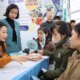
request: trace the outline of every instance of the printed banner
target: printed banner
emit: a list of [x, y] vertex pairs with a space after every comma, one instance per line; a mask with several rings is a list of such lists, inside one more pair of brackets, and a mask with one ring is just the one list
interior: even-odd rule
[[44, 23], [45, 15], [47, 10], [52, 10], [54, 15], [55, 17], [55, 15], [59, 15], [62, 16], [62, 5], [61, 0], [0, 0], [0, 18], [4, 18], [3, 14], [5, 13], [5, 10], [8, 5], [14, 3], [12, 4], [17, 4], [19, 8], [20, 12], [20, 16], [18, 20], [21, 26], [21, 30], [33, 30], [35, 27], [40, 25], [40, 23], [41, 25], [43, 21]]

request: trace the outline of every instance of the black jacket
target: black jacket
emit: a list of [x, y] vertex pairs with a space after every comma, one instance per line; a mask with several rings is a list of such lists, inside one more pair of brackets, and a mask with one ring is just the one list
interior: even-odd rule
[[48, 56], [52, 57], [52, 58], [55, 63], [55, 69], [53, 70], [48, 70], [44, 75], [45, 80], [52, 80], [59, 77], [65, 70], [67, 66], [68, 61], [68, 57], [71, 56], [74, 50], [67, 47], [63, 46], [65, 42], [66, 42], [68, 38], [65, 39], [59, 43], [57, 44], [56, 45], [56, 50], [53, 51], [55, 52], [45, 51], [44, 50], [44, 55], [48, 55]]

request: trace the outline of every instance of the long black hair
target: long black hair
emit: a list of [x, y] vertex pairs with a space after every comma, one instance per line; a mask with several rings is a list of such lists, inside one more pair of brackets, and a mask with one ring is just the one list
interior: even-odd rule
[[[3, 52], [5, 53], [6, 51], [6, 47], [4, 42], [0, 40], [0, 47], [1, 47]], [[7, 27], [6, 26], [3, 22], [0, 22], [0, 30], [3, 26]]]
[[69, 37], [70, 35], [70, 31], [67, 23], [63, 21], [60, 21], [56, 22], [56, 26], [59, 28], [57, 28], [59, 33], [62, 35], [66, 35], [66, 37]]

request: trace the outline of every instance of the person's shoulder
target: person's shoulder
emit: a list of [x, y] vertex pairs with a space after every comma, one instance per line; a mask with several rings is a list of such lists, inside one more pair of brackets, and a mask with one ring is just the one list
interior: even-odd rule
[[5, 19], [0, 19], [0, 22], [4, 23], [8, 28], [8, 23], [6, 19], [4, 18]]
[[0, 19], [0, 22], [5, 22], [7, 20], [5, 19]]
[[65, 49], [64, 50], [64, 56], [72, 56], [72, 55], [75, 50], [76, 49], [67, 48]]
[[47, 21], [44, 21], [43, 24], [47, 23]]
[[56, 22], [52, 21], [53, 24], [56, 24], [54, 23]]
[[54, 21], [52, 21], [52, 25], [56, 25]]
[[40, 25], [41, 27], [46, 25], [47, 21], [44, 22]]

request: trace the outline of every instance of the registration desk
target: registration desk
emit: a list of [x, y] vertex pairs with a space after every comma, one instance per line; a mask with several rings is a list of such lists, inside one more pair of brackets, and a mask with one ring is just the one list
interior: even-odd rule
[[6, 65], [4, 68], [0, 69], [0, 80], [32, 80], [32, 75], [35, 76], [37, 76], [39, 72], [41, 69], [42, 68], [46, 68], [47, 70], [48, 66], [48, 64], [49, 60], [48, 62], [49, 58], [47, 56], [43, 56], [43, 58], [39, 61], [27, 61], [21, 64], [19, 62], [15, 61], [13, 61]]

